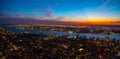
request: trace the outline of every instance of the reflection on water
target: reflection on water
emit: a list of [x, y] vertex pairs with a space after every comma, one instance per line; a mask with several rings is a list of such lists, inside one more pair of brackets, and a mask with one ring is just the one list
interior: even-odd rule
[[120, 40], [120, 34], [108, 34], [110, 35], [104, 34], [98, 34], [84, 33], [75, 33], [67, 32], [64, 34], [63, 32], [53, 31], [39, 30], [23, 30], [18, 27], [14, 26], [5, 26], [5, 28], [9, 31], [21, 33], [22, 32], [26, 32], [34, 34], [41, 34], [39, 33], [46, 34], [57, 34], [58, 36], [69, 35], [71, 37], [75, 36], [76, 34], [78, 37], [85, 36], [88, 38], [94, 37], [95, 38], [104, 38], [108, 37], [112, 39], [115, 39]]

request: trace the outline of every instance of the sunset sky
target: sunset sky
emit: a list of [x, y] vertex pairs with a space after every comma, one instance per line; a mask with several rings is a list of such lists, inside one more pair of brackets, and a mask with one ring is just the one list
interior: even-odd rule
[[96, 23], [108, 23], [112, 24], [112, 23], [116, 24], [120, 24], [120, 0], [0, 0], [0, 18], [7, 18], [9, 19], [10, 17], [15, 18], [33, 18], [39, 20], [49, 20], [58, 21], [62, 21], [66, 22], [64, 21], [77, 22], [86, 22], [86, 23], [88, 22], [93, 23], [91, 22]]

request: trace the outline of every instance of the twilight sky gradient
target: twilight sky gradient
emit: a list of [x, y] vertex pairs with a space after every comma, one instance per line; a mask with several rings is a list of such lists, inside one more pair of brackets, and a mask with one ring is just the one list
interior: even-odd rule
[[120, 21], [120, 0], [0, 0], [0, 18], [12, 18], [10, 17], [15, 18], [33, 18], [39, 20], [48, 20], [63, 21], [80, 22], [108, 22], [112, 23], [113, 21], [113, 23], [117, 22], [119, 25]]

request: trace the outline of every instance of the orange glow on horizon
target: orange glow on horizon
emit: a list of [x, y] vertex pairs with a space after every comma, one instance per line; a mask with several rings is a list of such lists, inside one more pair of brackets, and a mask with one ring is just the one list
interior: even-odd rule
[[102, 25], [120, 25], [120, 21], [119, 21], [116, 19], [69, 19], [65, 20], [66, 19], [60, 21], [68, 22], [71, 22], [79, 24], [86, 24], [91, 25], [89, 24]]

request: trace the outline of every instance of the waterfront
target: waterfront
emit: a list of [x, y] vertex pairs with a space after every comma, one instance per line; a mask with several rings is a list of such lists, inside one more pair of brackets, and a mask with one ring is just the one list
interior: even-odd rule
[[26, 30], [26, 29], [23, 30], [19, 27], [14, 26], [10, 25], [12, 26], [8, 25], [10, 26], [5, 26], [5, 29], [9, 31], [20, 33], [23, 33], [21, 32], [25, 33], [38, 34], [47, 34], [45, 35], [51, 34], [55, 34], [59, 36], [63, 36], [66, 35], [67, 37], [67, 35], [71, 37], [78, 36], [79, 37], [86, 36], [88, 38], [94, 38], [92, 37], [96, 38], [105, 39], [103, 38], [109, 37], [111, 39], [115, 39], [120, 40], [120, 34], [118, 33], [106, 34], [102, 34], [98, 33], [100, 34], [86, 33], [79, 33], [66, 31], [62, 32], [58, 31], [44, 30], [37, 30], [39, 29], [35, 30], [30, 29]]

